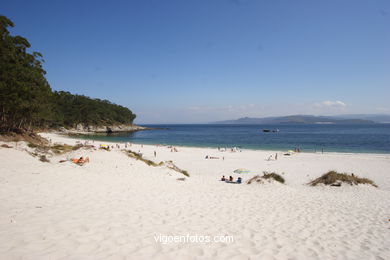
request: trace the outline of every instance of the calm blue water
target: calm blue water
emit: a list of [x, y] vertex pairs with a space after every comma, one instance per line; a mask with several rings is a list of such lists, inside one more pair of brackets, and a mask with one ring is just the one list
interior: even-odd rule
[[[88, 136], [87, 138], [98, 140], [103, 140], [115, 142], [129, 142], [147, 144], [165, 144], [183, 146], [208, 147], [240, 147], [246, 149], [283, 150], [293, 149], [294, 147], [298, 147], [303, 151], [312, 152], [316, 150], [320, 152], [323, 148], [326, 152], [390, 153], [390, 124], [350, 125], [235, 125], [198, 125], [145, 125], [149, 127], [169, 128], [165, 130], [159, 130], [143, 131], [132, 133], [113, 134], [105, 136]], [[260, 130], [265, 129], [279, 129], [279, 133], [264, 133]]]

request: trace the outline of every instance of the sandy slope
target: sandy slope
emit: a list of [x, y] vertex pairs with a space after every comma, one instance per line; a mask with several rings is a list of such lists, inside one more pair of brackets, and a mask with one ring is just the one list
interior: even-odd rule
[[[43, 163], [25, 152], [23, 144], [17, 149], [0, 148], [0, 259], [248, 259], [390, 259], [390, 155], [356, 154], [300, 154], [289, 157], [280, 155], [278, 161], [266, 161], [271, 152], [264, 151], [220, 152], [215, 149], [187, 148], [179, 147], [179, 152], [173, 154], [167, 147], [132, 145], [131, 149], [155, 161], [173, 160], [175, 164], [189, 172], [191, 176], [184, 181], [176, 180], [185, 176], [163, 167], [152, 167], [128, 157], [118, 149], [111, 151], [76, 151], [71, 154], [51, 158], [51, 163]], [[372, 178], [379, 186], [378, 190], [367, 186], [351, 187], [307, 187], [305, 183], [331, 169], [352, 172], [360, 176]], [[235, 168], [248, 168], [254, 172], [273, 171], [283, 173], [287, 184], [249, 185], [228, 184], [217, 181], [222, 174], [230, 175]], [[177, 243], [163, 244], [155, 241], [154, 235], [234, 235], [234, 243]], [[67, 157], [88, 155], [92, 162], [82, 167], [67, 162], [59, 164], [59, 160]], [[74, 140], [47, 134], [54, 141], [74, 143]], [[215, 156], [226, 159], [205, 160], [205, 155]], [[245, 181], [251, 174], [243, 176]]]

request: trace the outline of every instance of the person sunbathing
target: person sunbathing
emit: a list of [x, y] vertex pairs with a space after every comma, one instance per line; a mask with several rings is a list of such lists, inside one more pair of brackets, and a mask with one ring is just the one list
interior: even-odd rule
[[237, 181], [233, 181], [233, 179], [230, 175], [229, 180], [226, 179], [225, 183], [236, 184], [241, 184], [242, 182], [242, 178], [240, 177], [238, 177]]
[[84, 160], [84, 157], [80, 157], [79, 159], [75, 158], [71, 159], [73, 163], [81, 165], [85, 163], [89, 162], [89, 157], [86, 157]]
[[221, 181], [226, 181], [226, 179], [224, 175], [223, 175], [221, 179]]

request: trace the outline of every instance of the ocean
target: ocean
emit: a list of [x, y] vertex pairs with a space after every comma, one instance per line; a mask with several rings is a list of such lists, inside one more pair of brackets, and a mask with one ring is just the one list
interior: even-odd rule
[[[144, 125], [144, 126], [161, 129], [136, 132], [102, 135], [79, 136], [83, 139], [89, 139], [102, 140], [114, 142], [128, 142], [146, 144], [160, 144], [182, 146], [205, 147], [238, 147], [242, 149], [277, 150], [290, 150], [295, 148], [299, 148], [304, 152], [339, 152], [362, 153], [390, 153], [390, 124], [345, 125], [332, 124], [328, 125], [309, 125], [305, 124], [295, 125], [227, 125], [201, 124], [168, 124], [166, 125]], [[263, 132], [262, 129], [270, 129], [274, 130], [279, 129], [279, 132]]]

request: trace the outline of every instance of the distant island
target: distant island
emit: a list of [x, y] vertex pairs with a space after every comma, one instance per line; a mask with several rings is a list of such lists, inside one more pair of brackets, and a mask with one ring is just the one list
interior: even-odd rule
[[386, 115], [356, 115], [356, 117], [346, 115], [334, 116], [324, 116], [302, 115], [289, 115], [291, 116], [273, 117], [255, 118], [245, 117], [234, 120], [228, 120], [222, 121], [212, 122], [212, 124], [366, 124], [383, 123], [390, 122], [390, 116]]

